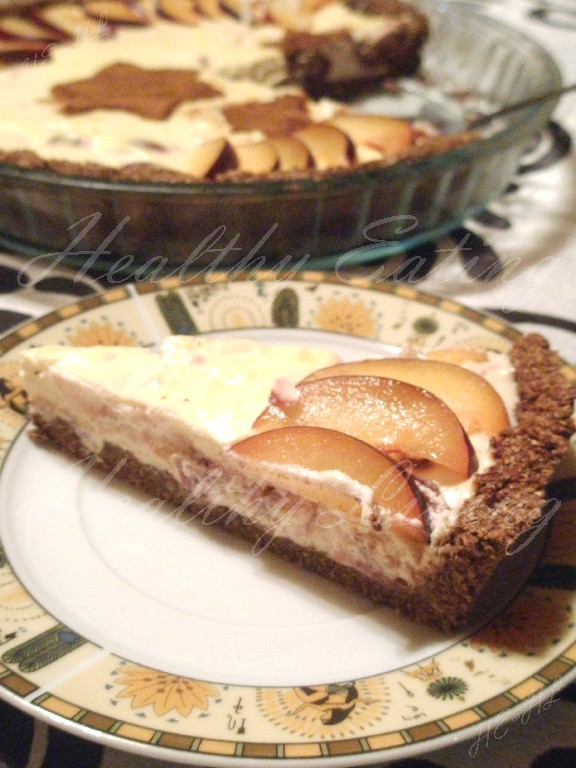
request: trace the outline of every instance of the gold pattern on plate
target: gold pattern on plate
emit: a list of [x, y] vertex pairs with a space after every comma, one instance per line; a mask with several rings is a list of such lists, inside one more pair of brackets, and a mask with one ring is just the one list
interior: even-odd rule
[[131, 699], [131, 705], [133, 709], [141, 709], [151, 707], [157, 716], [163, 716], [174, 709], [183, 717], [187, 717], [196, 708], [205, 711], [209, 708], [209, 698], [219, 696], [219, 690], [209, 683], [166, 673], [141, 666], [127, 666], [121, 668], [115, 682], [124, 687], [115, 697]]
[[409, 676], [425, 682], [431, 682], [441, 677], [443, 673], [442, 672], [438, 662], [435, 658], [425, 663], [419, 664], [412, 668], [405, 670], [405, 673]]
[[320, 739], [347, 738], [384, 720], [389, 710], [390, 696], [388, 684], [380, 677], [355, 681], [288, 688], [266, 688], [257, 690], [257, 705], [262, 714], [269, 720], [292, 736]]
[[93, 321], [88, 325], [83, 326], [79, 325], [67, 338], [67, 342], [72, 345], [81, 347], [97, 345], [118, 346], [135, 346], [137, 342], [136, 338], [122, 327], [116, 327], [106, 320], [100, 322]]
[[11, 426], [17, 426], [22, 420], [18, 417], [25, 413], [27, 402], [25, 393], [18, 380], [18, 363], [15, 361], [0, 362], [0, 408], [3, 420], [9, 420]]
[[322, 330], [334, 332], [339, 332], [362, 337], [374, 338], [378, 336], [378, 322], [373, 310], [368, 304], [360, 299], [353, 300], [347, 297], [339, 298], [333, 297], [322, 302], [315, 315], [315, 325]]
[[5, 622], [10, 625], [29, 622], [42, 617], [46, 615], [44, 610], [40, 608], [12, 573], [7, 566], [0, 574], [0, 624]]

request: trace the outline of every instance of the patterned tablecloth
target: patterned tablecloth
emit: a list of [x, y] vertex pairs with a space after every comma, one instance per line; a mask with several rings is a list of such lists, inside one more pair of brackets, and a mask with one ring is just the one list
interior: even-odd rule
[[[499, 316], [523, 331], [536, 329], [546, 335], [569, 363], [576, 365], [576, 155], [573, 146], [576, 135], [576, 94], [562, 99], [549, 124], [526, 154], [511, 185], [503, 197], [451, 235], [362, 270], [364, 276], [414, 284], [419, 290], [444, 296]], [[393, 765], [447, 768], [559, 768], [576, 765], [576, 683], [556, 695], [547, 705], [529, 709], [513, 721], [484, 732], [481, 738]], [[153, 768], [168, 764], [112, 750], [40, 723], [0, 700], [0, 768]], [[76, 268], [63, 266], [47, 271], [40, 263], [21, 255], [0, 253], [0, 334], [27, 319], [42, 315], [71, 301], [108, 288], [105, 276], [85, 274]], [[576, 81], [576, 2], [572, 0], [513, 0], [509, 2], [478, 2], [487, 12], [533, 35], [557, 58], [566, 84]], [[348, 330], [346, 318], [335, 319], [335, 330]], [[574, 500], [574, 487], [568, 493]], [[334, 269], [345, 269], [344, 262]]]

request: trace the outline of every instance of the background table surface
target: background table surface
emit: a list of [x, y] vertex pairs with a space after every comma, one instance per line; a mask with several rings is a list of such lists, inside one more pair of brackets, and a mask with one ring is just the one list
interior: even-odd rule
[[[576, 94], [563, 97], [549, 125], [526, 154], [509, 189], [495, 204], [451, 235], [410, 252], [362, 269], [363, 276], [409, 282], [420, 290], [438, 294], [498, 315], [522, 331], [537, 330], [546, 335], [567, 361], [576, 365], [576, 154], [573, 147], [576, 136]], [[506, 727], [495, 730], [479, 746], [466, 743], [393, 765], [445, 768], [559, 768], [576, 765], [576, 683], [560, 693], [549, 708], [529, 711]], [[0, 768], [157, 768], [176, 764], [138, 757], [87, 742], [41, 723], [0, 701]], [[60, 267], [49, 271], [23, 256], [0, 252], [0, 334], [31, 317], [39, 316], [75, 299], [108, 288], [104, 277], [81, 274], [76, 268]], [[470, 4], [483, 7], [485, 11], [531, 35], [552, 53], [560, 66], [565, 84], [576, 82], [576, 1], [511, 0], [507, 3], [485, 0]], [[334, 268], [345, 268], [344, 261]]]

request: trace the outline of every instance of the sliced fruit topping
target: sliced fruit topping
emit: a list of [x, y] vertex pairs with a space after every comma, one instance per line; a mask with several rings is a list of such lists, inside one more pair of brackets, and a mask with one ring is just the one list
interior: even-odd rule
[[296, 2], [293, 0], [268, 0], [268, 13], [271, 19], [286, 28], [304, 29], [310, 25], [310, 15], [320, 10], [326, 6], [333, 5], [336, 0], [299, 0]]
[[[187, 169], [190, 174], [199, 179], [209, 177], [216, 169], [223, 170], [221, 160], [228, 153], [232, 154], [229, 146], [226, 140], [222, 138], [218, 138], [204, 143], [195, 148], [190, 155]], [[233, 160], [229, 165], [234, 165]]]
[[357, 145], [361, 145], [375, 149], [384, 156], [394, 156], [411, 146], [413, 139], [413, 131], [410, 123], [406, 120], [377, 115], [347, 114], [342, 113], [332, 118], [328, 123], [343, 131]]
[[235, 16], [240, 17], [242, 13], [243, 7], [245, 7], [247, 12], [249, 6], [248, 2], [243, 3], [242, 0], [220, 0], [220, 3], [224, 9], [230, 13]]
[[202, 18], [202, 13], [198, 11], [196, 0], [158, 0], [157, 5], [158, 14], [163, 17], [187, 26], [196, 26]]
[[33, 6], [31, 12], [40, 22], [50, 25], [52, 29], [60, 30], [64, 36], [82, 40], [108, 36], [109, 32], [106, 27], [106, 18], [91, 18], [86, 15], [82, 6], [68, 3], [56, 3], [45, 5]]
[[335, 127], [327, 124], [312, 124], [296, 132], [293, 136], [306, 146], [312, 156], [315, 168], [322, 170], [350, 167], [353, 158], [353, 147], [349, 138], [342, 131]]
[[231, 452], [249, 462], [256, 462], [265, 466], [255, 467], [254, 471], [271, 483], [344, 514], [352, 520], [360, 521], [361, 504], [356, 496], [331, 486], [318, 478], [301, 476], [302, 469], [314, 472], [340, 472], [353, 481], [371, 490], [373, 503], [383, 508], [394, 517], [393, 527], [403, 536], [423, 543], [427, 537], [422, 509], [418, 497], [409, 481], [391, 460], [365, 442], [337, 431], [313, 426], [293, 426], [260, 433], [237, 442], [230, 448]]
[[270, 141], [265, 140], [257, 142], [234, 146], [234, 151], [237, 157], [239, 170], [251, 174], [265, 174], [270, 172], [276, 168], [278, 164], [278, 156], [273, 146]]
[[64, 32], [60, 32], [41, 22], [37, 23], [31, 18], [15, 15], [5, 15], [0, 17], [0, 35], [23, 40], [42, 40], [48, 42], [59, 42], [69, 38]]
[[285, 402], [273, 397], [270, 404], [254, 422], [253, 428], [259, 431], [294, 425], [311, 425], [337, 430], [353, 436], [373, 446], [394, 460], [406, 462], [406, 470], [417, 476], [444, 481], [460, 481], [471, 475], [473, 452], [463, 428], [456, 416], [442, 400], [422, 388], [395, 379], [363, 375], [343, 375], [304, 381], [297, 386], [298, 397]]
[[219, 0], [195, 0], [199, 11], [205, 18], [225, 18], [227, 14], [223, 10]]
[[268, 9], [268, 15], [271, 21], [284, 29], [296, 31], [305, 30], [306, 26], [310, 24], [310, 11], [304, 1], [296, 3], [285, 0], [269, 0]]
[[443, 401], [455, 414], [468, 434], [483, 432], [491, 437], [498, 434], [509, 426], [509, 418], [503, 400], [493, 386], [479, 374], [454, 364], [437, 360], [425, 360], [414, 358], [387, 358], [364, 360], [338, 364], [317, 371], [306, 377], [305, 382], [333, 376], [354, 375], [381, 376], [400, 380], [427, 390]]
[[84, 5], [85, 11], [88, 16], [100, 20], [104, 23], [111, 23], [137, 25], [146, 25], [150, 24], [150, 20], [147, 16], [142, 7], [133, 1], [113, 0], [88, 0]]
[[51, 46], [46, 44], [46, 41], [7, 39], [0, 39], [0, 62], [9, 63], [48, 59], [50, 55], [50, 50]]
[[307, 169], [311, 164], [311, 157], [309, 151], [303, 143], [294, 137], [278, 137], [270, 140], [277, 154], [279, 162], [279, 169], [283, 171], [295, 171]]

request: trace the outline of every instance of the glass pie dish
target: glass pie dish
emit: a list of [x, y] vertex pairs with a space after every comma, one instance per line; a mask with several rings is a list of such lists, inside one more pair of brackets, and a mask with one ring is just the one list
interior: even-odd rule
[[[448, 150], [383, 167], [365, 166], [317, 177], [180, 184], [106, 180], [69, 175], [0, 163], [0, 243], [18, 253], [55, 255], [76, 263], [89, 263], [97, 269], [114, 263], [119, 270], [138, 265], [149, 270], [164, 267], [197, 270], [212, 265], [220, 268], [303, 264], [314, 268], [330, 266], [344, 252], [348, 263], [361, 263], [432, 238], [447, 231], [500, 195], [508, 184], [529, 141], [546, 123], [556, 101], [550, 100], [516, 111], [471, 142]], [[370, 110], [425, 119], [454, 134], [466, 129], [469, 115], [488, 111], [557, 89], [561, 84], [560, 73], [552, 57], [531, 39], [484, 15], [463, 1], [421, 0], [417, 3], [429, 16], [431, 28], [419, 78], [401, 80], [394, 95], [377, 94], [365, 101]]]

